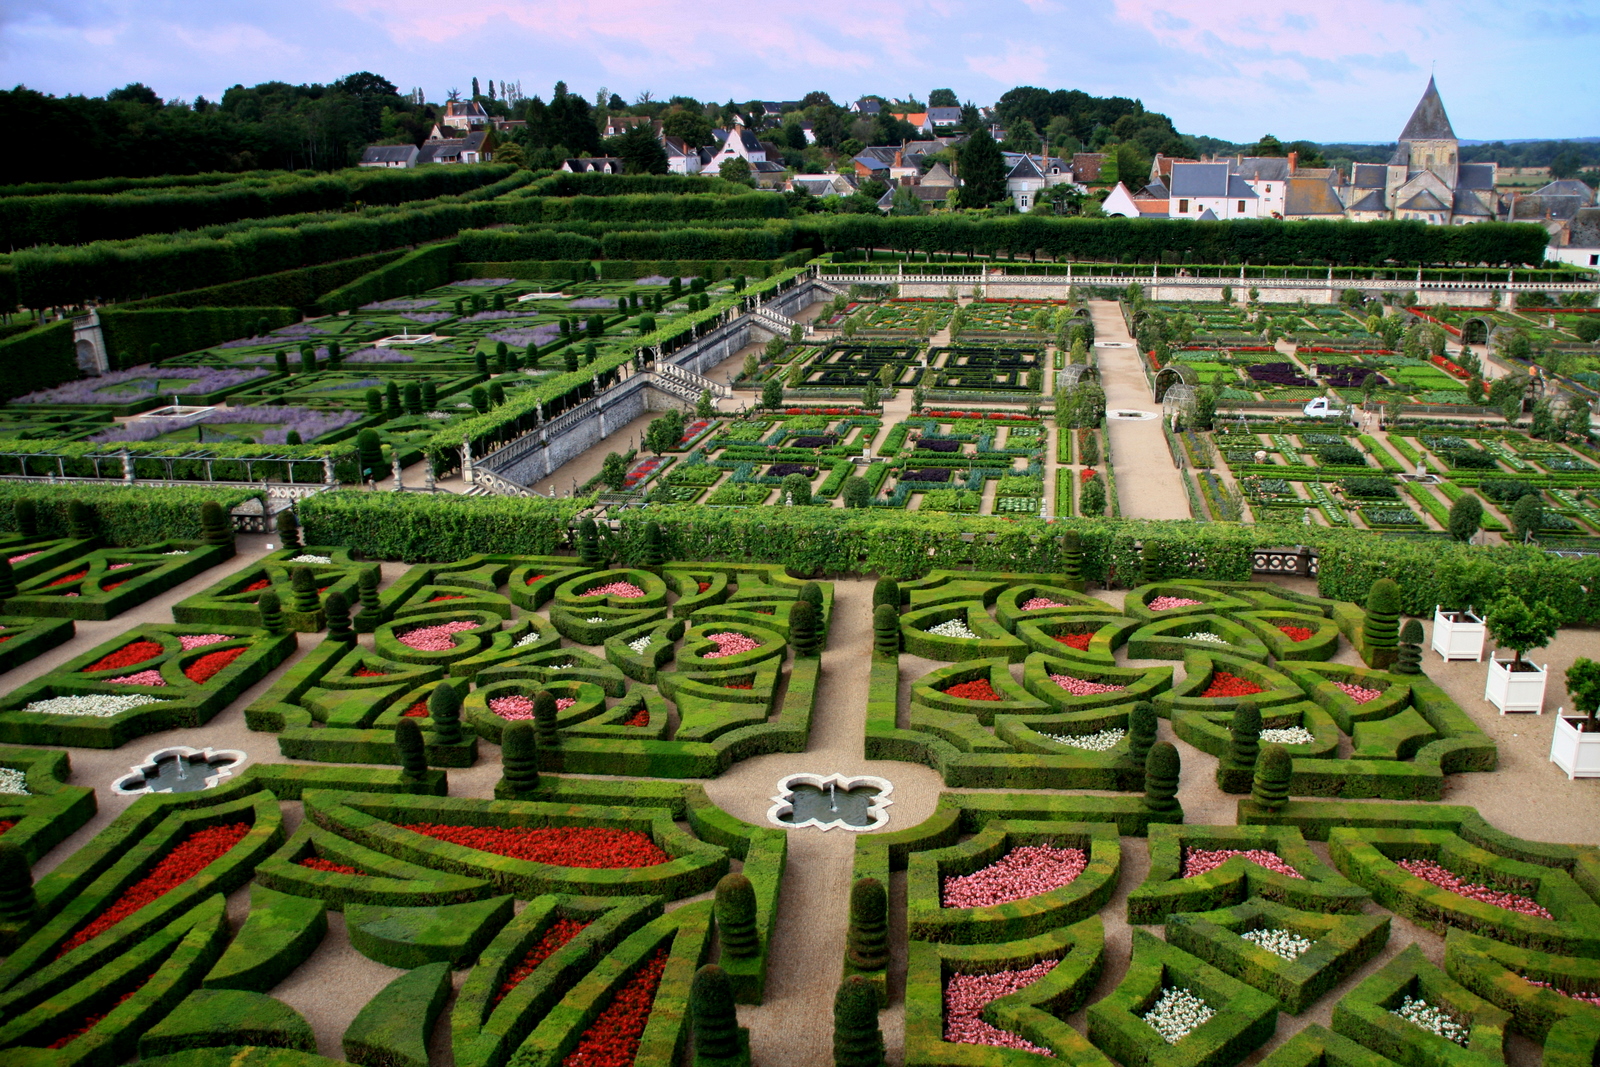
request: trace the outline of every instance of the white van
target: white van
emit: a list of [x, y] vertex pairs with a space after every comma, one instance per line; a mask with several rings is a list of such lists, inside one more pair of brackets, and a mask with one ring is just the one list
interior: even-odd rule
[[1332, 400], [1327, 397], [1318, 397], [1308, 402], [1303, 409], [1303, 414], [1308, 417], [1327, 418], [1343, 418], [1347, 413], [1346, 409], [1335, 408]]

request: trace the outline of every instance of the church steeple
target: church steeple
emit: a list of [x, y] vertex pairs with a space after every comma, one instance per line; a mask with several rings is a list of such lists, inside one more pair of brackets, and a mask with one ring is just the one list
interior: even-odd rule
[[1426, 90], [1399, 138], [1400, 142], [1435, 140], [1457, 141], [1436, 86], [1434, 78], [1430, 76]]

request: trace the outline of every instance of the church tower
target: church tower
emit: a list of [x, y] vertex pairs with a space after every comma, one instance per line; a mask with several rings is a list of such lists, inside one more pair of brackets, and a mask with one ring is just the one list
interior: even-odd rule
[[1432, 171], [1453, 185], [1458, 158], [1459, 145], [1439, 94], [1434, 80], [1431, 76], [1426, 90], [1401, 134], [1392, 164], [1404, 163], [1412, 174], [1426, 169]]

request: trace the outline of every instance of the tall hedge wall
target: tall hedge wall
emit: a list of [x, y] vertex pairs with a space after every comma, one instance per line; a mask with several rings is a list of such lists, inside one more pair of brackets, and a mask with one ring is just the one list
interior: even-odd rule
[[214, 500], [227, 510], [260, 496], [257, 492], [219, 487], [215, 490], [185, 487], [138, 487], [81, 485], [53, 486], [0, 482], [0, 533], [19, 533], [13, 505], [20, 499], [30, 499], [36, 504], [40, 536], [63, 537], [69, 535], [66, 514], [68, 500], [82, 500], [93, 509], [96, 532], [105, 543], [116, 546], [143, 545], [169, 539], [201, 540], [200, 509], [203, 503]]
[[836, 215], [797, 219], [797, 238], [819, 252], [866, 247], [961, 253], [1037, 253], [1117, 263], [1127, 257], [1153, 263], [1169, 252], [1188, 256], [1198, 263], [1330, 262], [1341, 265], [1416, 264], [1540, 264], [1549, 236], [1536, 224], [1490, 222], [1454, 228], [1407, 221], [1376, 222], [1251, 220], [1204, 222], [1173, 220], [1055, 218], [1029, 215], [984, 220], [950, 215], [920, 216]]
[[[252, 336], [260, 320], [266, 319], [270, 329], [277, 329], [300, 321], [299, 311], [289, 307], [211, 307], [130, 310], [117, 307], [102, 309], [100, 319], [112, 368], [120, 369], [170, 357], [238, 338]], [[152, 356], [152, 345], [157, 346], [157, 353]]]
[[169, 307], [283, 306], [299, 308], [308, 316], [323, 313], [319, 300], [323, 294], [347, 285], [406, 255], [403, 250], [390, 250], [335, 262], [281, 271], [249, 279], [164, 295], [122, 305], [127, 309]]
[[788, 218], [787, 200], [779, 194], [747, 191], [738, 196], [686, 196], [679, 193], [638, 193], [630, 194], [522, 197], [503, 201], [500, 221], [521, 223], [575, 219], [632, 220], [650, 222], [690, 219]]
[[564, 544], [578, 509], [589, 502], [589, 498], [559, 499], [496, 497], [466, 497], [447, 494], [385, 494], [381, 507], [374, 507], [373, 494], [354, 491], [321, 493], [303, 500], [297, 510], [309, 543], [343, 545], [364, 552], [369, 558], [401, 559], [414, 562], [452, 560], [482, 552], [548, 555]]
[[454, 281], [453, 273], [459, 254], [459, 245], [452, 241], [419, 248], [326, 292], [318, 302], [330, 312], [355, 309], [365, 304], [424, 291]]
[[43, 326], [0, 341], [0, 401], [38, 390], [45, 389], [76, 379], [79, 375], [75, 353], [73, 325], [70, 319]]
[[580, 174], [556, 171], [536, 181], [528, 187], [529, 195], [545, 197], [606, 196], [620, 196], [662, 194], [697, 194], [740, 195], [748, 192], [748, 186], [728, 182], [718, 177], [707, 175], [646, 174], [624, 175]]

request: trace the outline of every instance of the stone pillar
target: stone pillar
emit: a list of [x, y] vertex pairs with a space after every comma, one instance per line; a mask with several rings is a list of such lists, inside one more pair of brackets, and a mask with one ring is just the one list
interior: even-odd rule
[[392, 472], [395, 484], [394, 491], [399, 492], [403, 491], [401, 462], [397, 451], [392, 456]]
[[472, 452], [469, 440], [464, 439], [461, 448], [461, 463], [463, 480], [469, 487], [475, 485], [475, 475]]
[[124, 475], [123, 480], [125, 484], [132, 485], [135, 481], [134, 460], [129, 450], [123, 449], [119, 454], [124, 470]]
[[322, 460], [324, 475], [324, 485], [331, 488], [335, 485], [335, 478], [333, 462], [330, 455], [323, 455]]

